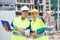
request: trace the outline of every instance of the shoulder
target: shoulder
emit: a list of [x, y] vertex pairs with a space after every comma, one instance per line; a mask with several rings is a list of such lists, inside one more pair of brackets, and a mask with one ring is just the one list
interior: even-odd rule
[[26, 17], [25, 21], [26, 19], [26, 22], [30, 23], [30, 22]]
[[44, 23], [44, 19], [43, 21], [40, 17], [39, 21], [40, 23]]
[[42, 21], [41, 17], [39, 20], [40, 21]]
[[19, 17], [17, 17], [13, 20], [17, 20], [20, 19], [20, 15]]

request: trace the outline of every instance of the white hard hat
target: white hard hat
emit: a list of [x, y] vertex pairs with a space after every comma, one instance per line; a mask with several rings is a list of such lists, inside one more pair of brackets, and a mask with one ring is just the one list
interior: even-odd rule
[[27, 6], [23, 6], [22, 8], [21, 6], [21, 12], [25, 10], [29, 11], [29, 8]]

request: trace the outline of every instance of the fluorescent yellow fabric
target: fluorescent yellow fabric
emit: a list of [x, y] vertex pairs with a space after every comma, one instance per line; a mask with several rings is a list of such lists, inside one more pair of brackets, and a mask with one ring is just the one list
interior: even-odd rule
[[17, 17], [19, 18], [15, 18], [13, 22], [13, 25], [18, 27], [27, 28], [29, 26], [29, 22], [27, 18], [26, 17], [23, 21], [21, 18], [22, 17]]
[[13, 35], [12, 34], [11, 40], [26, 40], [26, 37], [19, 36]]
[[45, 36], [38, 38], [32, 40], [48, 40], [48, 36]]
[[[27, 18], [23, 20], [22, 21], [21, 17], [18, 17], [14, 19], [13, 24], [15, 26], [26, 29], [29, 25], [30, 24], [28, 20], [27, 19]], [[26, 37], [19, 36], [13, 35], [12, 34], [11, 40], [26, 40]], [[18, 30], [13, 30], [13, 32], [21, 33], [18, 31]]]
[[[44, 24], [42, 20], [37, 18], [36, 21], [31, 20], [33, 21], [31, 23], [32, 31], [34, 31], [40, 28], [44, 27]], [[36, 40], [48, 40], [48, 36], [44, 36], [39, 38], [33, 39]]]
[[[29, 25], [29, 22], [27, 18], [26, 17], [23, 21], [21, 18], [21, 16], [19, 17], [14, 19], [13, 24], [15, 26], [26, 29]], [[17, 30], [13, 30], [15, 33], [15, 31], [18, 32]]]
[[44, 22], [43, 24], [42, 20], [37, 18], [36, 21], [34, 21], [32, 20], [31, 24], [33, 32], [34, 31], [37, 29], [45, 27], [44, 26]]

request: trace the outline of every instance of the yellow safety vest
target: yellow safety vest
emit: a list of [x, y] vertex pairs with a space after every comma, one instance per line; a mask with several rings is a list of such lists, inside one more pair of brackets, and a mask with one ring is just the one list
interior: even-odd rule
[[23, 21], [21, 18], [21, 16], [19, 17], [14, 19], [13, 24], [14, 26], [26, 29], [29, 25], [30, 23], [26, 17]]
[[34, 21], [32, 20], [31, 24], [32, 28], [31, 26], [33, 32], [34, 31], [37, 29], [45, 27], [44, 26], [44, 24], [42, 20], [37, 18], [36, 21]]
[[[15, 18], [13, 22], [13, 24], [14, 26], [26, 29], [29, 25], [30, 23], [26, 17], [23, 21], [21, 18], [21, 16], [16, 18]], [[26, 40], [26, 37], [19, 36], [13, 35], [12, 36], [11, 40]], [[20, 33], [18, 30], [13, 30], [13, 32]]]
[[[34, 22], [32, 19], [31, 26], [32, 31], [34, 31], [40, 28], [43, 28], [44, 26], [44, 24], [42, 20], [37, 18]], [[44, 36], [39, 38], [33, 39], [36, 40], [48, 40], [48, 36]]]

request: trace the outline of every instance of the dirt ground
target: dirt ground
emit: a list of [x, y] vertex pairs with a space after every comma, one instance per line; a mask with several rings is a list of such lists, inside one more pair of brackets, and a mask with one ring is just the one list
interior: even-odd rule
[[58, 32], [54, 33], [53, 35], [49, 35], [49, 40], [60, 40], [60, 33]]

